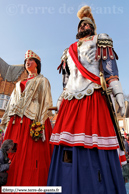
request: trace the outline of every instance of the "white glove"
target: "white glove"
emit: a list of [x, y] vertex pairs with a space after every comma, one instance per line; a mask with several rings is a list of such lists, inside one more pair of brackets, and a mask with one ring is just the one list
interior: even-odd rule
[[123, 117], [125, 113], [125, 109], [124, 98], [123, 94], [119, 93], [121, 94], [117, 94], [116, 96], [116, 100], [119, 106], [119, 108], [117, 112], [119, 113], [119, 111], [122, 117]]
[[123, 117], [125, 113], [125, 109], [124, 98], [122, 89], [121, 84], [118, 80], [114, 80], [116, 81], [112, 81], [109, 85], [111, 88], [112, 86], [113, 94], [116, 98], [116, 100], [119, 106], [118, 113], [119, 111], [122, 117]]

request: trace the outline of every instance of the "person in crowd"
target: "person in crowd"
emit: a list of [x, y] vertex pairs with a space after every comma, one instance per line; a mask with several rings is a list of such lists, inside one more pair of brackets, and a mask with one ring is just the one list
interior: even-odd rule
[[125, 194], [126, 192], [122, 175], [120, 163], [117, 151], [119, 145], [109, 111], [105, 96], [103, 95], [100, 80], [100, 70], [104, 75], [108, 86], [112, 88], [113, 94], [116, 98], [121, 116], [123, 116], [125, 111], [124, 100], [121, 84], [119, 80], [118, 71], [116, 61], [117, 56], [113, 48], [113, 43], [111, 38], [106, 34], [96, 34], [96, 24], [89, 6], [83, 6], [78, 12], [78, 16], [80, 20], [76, 37], [79, 41], [72, 44], [69, 48], [65, 50], [62, 58], [62, 62], [58, 69], [63, 69], [64, 89], [57, 103], [58, 115], [50, 140], [51, 144], [54, 144], [54, 149], [49, 172], [48, 181], [48, 186], [62, 186], [62, 194], [82, 194], [86, 193], [91, 194], [96, 194], [100, 193], [107, 194]]
[[50, 84], [47, 78], [40, 74], [41, 70], [41, 60], [39, 56], [34, 52], [32, 50], [28, 50], [25, 55], [24, 66], [28, 74], [28, 78], [17, 83], [16, 82], [16, 86], [11, 95], [11, 97], [4, 115], [3, 116], [1, 124], [1, 127], [5, 128], [6, 125], [7, 127], [5, 134], [4, 140], [8, 139], [12, 139], [17, 146], [17, 151], [9, 156], [12, 162], [9, 169], [8, 176], [8, 180], [6, 185], [11, 186], [46, 186], [49, 168], [52, 152], [52, 148], [49, 143], [49, 139], [52, 131], [51, 124], [49, 118], [49, 109], [52, 105], [52, 101], [51, 90]]
[[129, 133], [127, 136], [127, 141], [129, 145]]
[[123, 139], [125, 147], [125, 153], [127, 157], [129, 153], [129, 145], [127, 141], [127, 138], [125, 137], [123, 137]]
[[7, 181], [7, 179], [8, 175], [6, 171], [8, 170], [11, 163], [11, 160], [8, 158], [8, 154], [12, 152], [13, 152], [14, 143], [13, 140], [9, 139], [8, 139], [4, 141], [1, 147], [0, 152], [0, 186], [6, 185]]
[[2, 129], [0, 129], [0, 149], [1, 147], [3, 142], [3, 138], [4, 134]]

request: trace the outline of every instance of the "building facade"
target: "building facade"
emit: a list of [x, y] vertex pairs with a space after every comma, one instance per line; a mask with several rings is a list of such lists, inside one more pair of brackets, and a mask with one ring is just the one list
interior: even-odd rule
[[25, 79], [23, 78], [27, 78], [27, 73], [24, 68], [24, 66], [23, 64], [19, 65], [8, 65], [1, 57], [0, 60], [0, 119], [1, 119], [4, 113], [8, 102], [10, 98], [10, 96], [12, 92], [15, 87], [16, 83], [20, 80]]
[[117, 118], [121, 132], [122, 135], [126, 134], [124, 133], [129, 134], [129, 102], [127, 101], [125, 101], [125, 114], [122, 118], [120, 114], [121, 113], [117, 113], [118, 109], [118, 105], [116, 101], [115, 105]]

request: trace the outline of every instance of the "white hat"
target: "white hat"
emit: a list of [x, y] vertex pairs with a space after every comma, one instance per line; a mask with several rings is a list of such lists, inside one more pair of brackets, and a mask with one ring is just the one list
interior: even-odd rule
[[25, 60], [28, 58], [35, 58], [39, 60], [40, 61], [41, 61], [40, 57], [35, 53], [31, 50], [28, 50], [25, 55]]

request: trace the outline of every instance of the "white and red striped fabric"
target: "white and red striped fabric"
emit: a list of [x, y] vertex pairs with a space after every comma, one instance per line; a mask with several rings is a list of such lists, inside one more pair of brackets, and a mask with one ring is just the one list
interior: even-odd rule
[[87, 96], [80, 100], [74, 99], [70, 101], [66, 100], [63, 100], [61, 105], [60, 108], [56, 122], [54, 127], [50, 141], [53, 144], [57, 145], [78, 146], [82, 146], [86, 148], [90, 148], [97, 147], [98, 149], [111, 150], [119, 148], [118, 140], [117, 139], [112, 122], [109, 111], [107, 106], [105, 97], [101, 95], [101, 90], [95, 90], [93, 94], [91, 96]]

